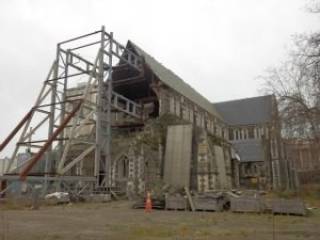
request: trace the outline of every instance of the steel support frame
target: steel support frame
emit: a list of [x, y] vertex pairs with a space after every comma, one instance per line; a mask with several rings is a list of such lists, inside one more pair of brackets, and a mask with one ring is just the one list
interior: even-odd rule
[[[113, 33], [107, 33], [103, 25], [101, 30], [58, 43], [57, 47], [56, 58], [52, 65], [38, 97], [33, 107], [2, 144], [0, 151], [9, 143], [20, 130], [21, 134], [14, 150], [9, 164], [6, 170], [6, 174], [20, 174], [20, 181], [35, 178], [28, 175], [37, 162], [45, 160], [45, 168], [43, 174], [45, 191], [49, 180], [50, 182], [70, 174], [70, 170], [81, 163], [89, 153], [94, 152], [94, 174], [90, 176], [82, 176], [80, 171], [72, 177], [81, 183], [85, 177], [94, 177], [96, 190], [106, 191], [110, 189], [111, 163], [111, 148], [112, 134], [111, 115], [113, 108], [137, 118], [143, 119], [142, 107], [138, 104], [113, 91], [112, 76], [113, 67], [116, 63], [115, 59], [121, 61], [121, 65], [134, 69], [143, 77], [143, 60], [135, 54], [116, 41], [113, 37]], [[19, 166], [14, 164], [17, 160], [17, 155], [25, 144], [20, 144], [27, 139], [31, 142], [43, 143], [37, 139], [31, 140], [31, 136], [41, 131], [41, 128], [47, 128], [47, 138], [42, 145], [28, 145], [33, 149], [39, 150], [22, 164], [22, 172]], [[86, 146], [77, 156], [69, 158], [70, 147], [78, 141], [78, 136], [82, 129], [91, 123], [95, 123], [94, 134], [96, 138], [92, 141], [87, 141]], [[69, 83], [75, 78], [88, 75], [88, 79], [82, 93], [74, 99], [70, 100], [67, 95]], [[98, 45], [95, 61], [89, 60], [75, 52]], [[85, 44], [77, 45], [77, 41], [98, 35], [99, 40], [95, 40]], [[44, 114], [36, 125], [32, 122], [35, 115]], [[92, 94], [96, 94], [96, 102], [92, 102]], [[67, 104], [72, 105], [77, 104], [68, 111]], [[119, 105], [118, 100], [125, 102], [124, 106]], [[32, 124], [35, 125], [29, 133], [28, 130]]]

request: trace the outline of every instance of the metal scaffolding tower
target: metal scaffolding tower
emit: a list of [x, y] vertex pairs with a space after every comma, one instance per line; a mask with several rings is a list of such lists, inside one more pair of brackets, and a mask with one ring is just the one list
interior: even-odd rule
[[[17, 136], [17, 142], [9, 163], [6, 169], [6, 174], [0, 178], [3, 182], [13, 180], [27, 181], [31, 179], [43, 182], [45, 187], [45, 192], [48, 192], [50, 187], [64, 184], [83, 188], [90, 185], [94, 191], [106, 191], [110, 188], [111, 150], [112, 112], [119, 111], [138, 119], [143, 119], [142, 106], [131, 100], [113, 91], [112, 82], [112, 74], [114, 69], [124, 67], [128, 68], [139, 75], [143, 72], [143, 63], [141, 58], [114, 39], [113, 34], [106, 32], [104, 26], [100, 30], [58, 43], [55, 59], [34, 105], [0, 146], [0, 152]], [[27, 153], [28, 159], [19, 162], [19, 153]], [[93, 166], [92, 172], [90, 167]]]

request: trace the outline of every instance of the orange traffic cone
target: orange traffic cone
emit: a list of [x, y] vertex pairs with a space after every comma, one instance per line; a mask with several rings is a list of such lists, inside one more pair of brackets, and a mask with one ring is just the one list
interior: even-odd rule
[[145, 212], [151, 212], [152, 208], [152, 203], [151, 196], [150, 192], [147, 192], [147, 196], [145, 204]]

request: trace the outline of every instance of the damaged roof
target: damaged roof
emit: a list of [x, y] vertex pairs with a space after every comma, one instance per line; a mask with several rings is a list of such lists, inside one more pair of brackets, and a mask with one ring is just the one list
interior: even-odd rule
[[262, 96], [229, 101], [216, 103], [213, 104], [216, 108], [218, 112], [222, 115], [227, 124], [232, 125], [244, 125], [259, 124], [263, 124], [271, 121], [272, 117], [272, 95], [265, 95], [267, 96]]
[[211, 102], [204, 97], [178, 76], [173, 72], [165, 67], [159, 62], [131, 41], [128, 41], [128, 45], [132, 47], [136, 52], [136, 53], [144, 58], [145, 62], [150, 68], [153, 72], [162, 82], [193, 102], [197, 104], [206, 111], [222, 120], [221, 116], [215, 108], [215, 106], [211, 104]]
[[247, 140], [232, 141], [232, 145], [240, 157], [240, 162], [255, 162], [264, 161], [264, 152], [262, 142], [260, 139], [245, 139]]

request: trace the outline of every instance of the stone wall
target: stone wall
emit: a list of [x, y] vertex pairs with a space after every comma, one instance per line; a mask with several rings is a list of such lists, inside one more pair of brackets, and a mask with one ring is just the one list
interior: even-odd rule
[[164, 86], [158, 89], [159, 103], [159, 116], [169, 113], [173, 115], [190, 123], [192, 123], [196, 126], [202, 128], [206, 130], [211, 134], [220, 137], [227, 138], [226, 131], [226, 126], [218, 117], [213, 115], [192, 102], [187, 98], [176, 92], [175, 91]]
[[231, 165], [230, 146], [220, 139], [221, 143], [214, 143], [206, 131], [199, 129], [195, 134], [195, 143], [197, 147], [196, 175], [197, 177], [197, 190], [200, 192], [206, 192], [211, 191], [217, 189], [230, 189], [232, 186]]

